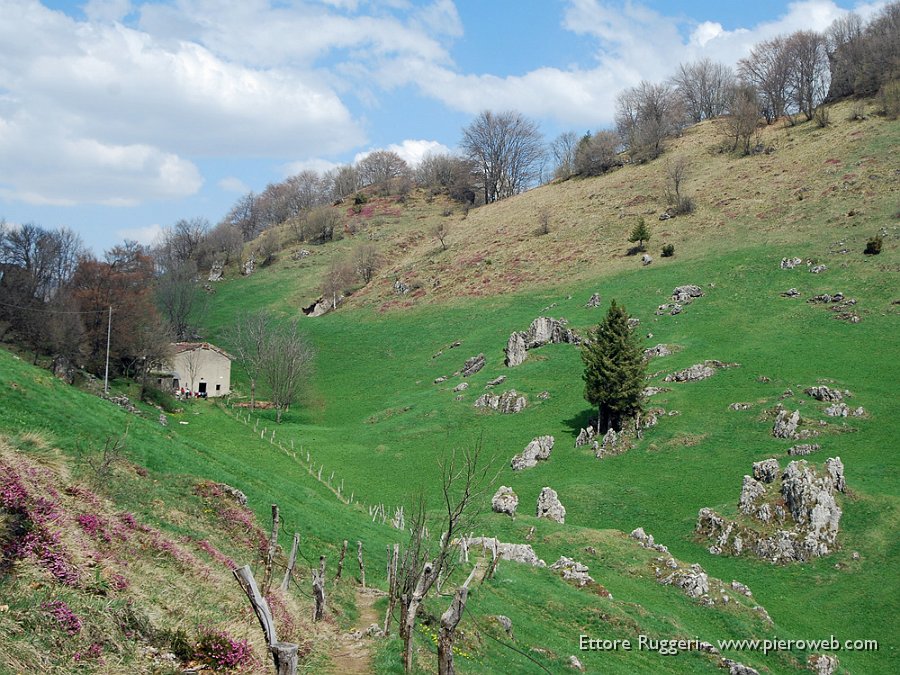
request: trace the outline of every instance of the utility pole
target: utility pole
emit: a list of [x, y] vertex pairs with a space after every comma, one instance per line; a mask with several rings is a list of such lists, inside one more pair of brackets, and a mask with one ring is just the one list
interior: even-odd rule
[[106, 350], [106, 361], [104, 383], [104, 394], [108, 395], [109, 389], [108, 374], [109, 376], [109, 360], [111, 336], [111, 328], [112, 306], [109, 307], [108, 322], [107, 349]]

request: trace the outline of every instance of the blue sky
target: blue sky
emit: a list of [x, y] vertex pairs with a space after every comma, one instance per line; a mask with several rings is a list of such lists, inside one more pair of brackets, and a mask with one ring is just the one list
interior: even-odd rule
[[35, 222], [49, 228], [71, 226], [98, 252], [128, 237], [148, 243], [175, 220], [200, 216], [217, 223], [239, 196], [309, 167], [323, 170], [380, 148], [394, 149], [413, 164], [428, 150], [454, 150], [464, 126], [480, 111], [515, 109], [538, 122], [548, 140], [567, 129], [582, 132], [611, 125], [616, 93], [643, 80], [661, 81], [681, 63], [706, 56], [732, 65], [760, 40], [801, 29], [823, 30], [845, 11], [856, 10], [866, 19], [886, 3], [849, 0], [663, 2], [659, 0], [309, 0], [303, 1], [133, 0], [0, 0], [0, 217], [11, 223]]

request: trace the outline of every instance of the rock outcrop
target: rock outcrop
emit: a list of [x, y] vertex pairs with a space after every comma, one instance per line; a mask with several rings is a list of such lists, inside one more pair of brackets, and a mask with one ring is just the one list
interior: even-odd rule
[[574, 582], [577, 586], [582, 587], [590, 583], [595, 583], [594, 579], [588, 574], [589, 569], [586, 565], [565, 556], [561, 556], [556, 562], [551, 565], [549, 569], [561, 572], [563, 580]]
[[715, 373], [715, 369], [705, 364], [696, 364], [688, 368], [668, 375], [663, 380], [667, 382], [690, 382], [703, 380], [713, 376]]
[[208, 278], [208, 282], [216, 282], [220, 281], [223, 277], [224, 271], [224, 264], [220, 261], [216, 261], [212, 264]]
[[595, 433], [593, 427], [589, 425], [588, 427], [581, 429], [576, 439], [575, 444], [576, 448], [595, 443]]
[[255, 271], [256, 263], [255, 258], [251, 257], [243, 264], [241, 272], [243, 276], [248, 276], [252, 275]]
[[798, 409], [790, 413], [784, 408], [778, 410], [775, 421], [773, 426], [772, 435], [777, 438], [792, 439], [797, 437], [797, 429], [800, 422], [800, 414]]
[[546, 567], [546, 563], [538, 558], [531, 545], [523, 544], [504, 543], [494, 538], [488, 537], [472, 537], [467, 539], [467, 544], [469, 549], [480, 546], [486, 549], [492, 549], [496, 547], [498, 555], [501, 559], [537, 567]]
[[802, 264], [802, 259], [795, 257], [791, 258], [782, 258], [780, 265], [780, 269], [792, 269], [798, 265]]
[[547, 344], [557, 344], [561, 343], [580, 344], [580, 338], [571, 330], [566, 327], [567, 321], [541, 316], [534, 320], [527, 331], [513, 332], [508, 339], [505, 362], [508, 367], [514, 367], [521, 364], [527, 357], [527, 350], [538, 348]]
[[651, 264], [653, 261], [653, 257], [646, 253], [642, 255], [642, 265], [646, 266]]
[[849, 396], [850, 392], [845, 392], [825, 386], [813, 386], [804, 390], [804, 393], [819, 401], [826, 402], [841, 402], [845, 396]]
[[482, 352], [476, 356], [470, 357], [465, 363], [461, 372], [462, 377], [468, 377], [478, 372], [484, 368], [486, 362], [484, 354]]
[[668, 346], [664, 344], [657, 344], [656, 346], [644, 350], [644, 357], [648, 360], [652, 358], [668, 356], [672, 354], [672, 352]]
[[695, 298], [703, 297], [704, 293], [700, 287], [695, 285], [683, 285], [675, 288], [672, 293], [672, 302], [683, 305], [692, 303]]
[[808, 455], [820, 449], [820, 444], [799, 444], [789, 448], [787, 452], [791, 456], [803, 456]]
[[714, 554], [727, 553], [740, 556], [746, 550], [758, 557], [775, 562], [805, 561], [828, 554], [835, 548], [842, 512], [835, 499], [835, 493], [846, 489], [843, 465], [840, 457], [827, 459], [824, 473], [818, 472], [804, 460], [793, 460], [780, 475], [780, 484], [770, 479], [777, 463], [773, 458], [754, 464], [754, 476], [744, 476], [738, 511], [746, 518], [735, 521], [724, 518], [708, 508], [700, 509], [696, 531], [714, 542], [709, 551]]
[[546, 518], [562, 524], [565, 522], [566, 509], [560, 502], [556, 491], [549, 487], [544, 487], [541, 492], [537, 501], [536, 517], [541, 518]]
[[481, 396], [475, 401], [474, 406], [478, 408], [487, 408], [498, 411], [505, 414], [512, 414], [517, 413], [527, 407], [527, 398], [523, 395], [518, 394], [517, 390], [511, 389], [499, 395], [491, 393], [486, 393]]
[[518, 506], [518, 497], [511, 487], [501, 486], [492, 498], [492, 510], [497, 513], [504, 513], [514, 517]]
[[511, 461], [511, 467], [515, 471], [533, 467], [537, 465], [538, 461], [544, 461], [549, 459], [554, 443], [555, 437], [547, 435], [534, 438], [525, 448], [522, 453], [515, 455]]
[[599, 293], [593, 293], [589, 300], [584, 307], [589, 308], [596, 308], [600, 306], [602, 301], [601, 297]]

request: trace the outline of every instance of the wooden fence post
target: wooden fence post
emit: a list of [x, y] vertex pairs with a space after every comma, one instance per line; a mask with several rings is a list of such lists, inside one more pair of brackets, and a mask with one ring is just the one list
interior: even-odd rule
[[325, 588], [325, 572], [326, 560], [324, 554], [320, 558], [319, 568], [313, 571], [313, 594], [315, 603], [313, 615], [313, 620], [317, 622], [324, 618], [326, 605]]
[[290, 582], [294, 566], [296, 561], [296, 557], [299, 545], [300, 535], [295, 532], [294, 535], [292, 547], [286, 571], [281, 585], [281, 589], [283, 592], [287, 592]]
[[273, 571], [274, 559], [277, 552], [277, 541], [280, 523], [279, 510], [277, 504], [271, 504], [273, 524], [268, 544], [265, 566], [265, 572], [262, 586], [264, 595], [267, 595], [270, 589]]
[[344, 563], [345, 557], [347, 550], [348, 545], [348, 541], [344, 539], [342, 546], [339, 558], [338, 567], [337, 572], [335, 578], [335, 583], [341, 579]]
[[357, 555], [361, 578], [361, 584], [363, 588], [366, 588], [365, 571], [363, 556], [363, 543], [360, 541], [357, 542], [358, 551]]
[[388, 604], [384, 622], [384, 632], [387, 636], [390, 631], [390, 623], [396, 603], [398, 591], [398, 580], [399, 544], [394, 544], [392, 549], [388, 545], [388, 585], [389, 589]]
[[249, 599], [265, 635], [268, 648], [272, 657], [277, 675], [296, 675], [298, 663], [298, 645], [293, 643], [279, 642], [271, 612], [265, 599], [260, 593], [249, 565], [233, 570], [235, 578]]

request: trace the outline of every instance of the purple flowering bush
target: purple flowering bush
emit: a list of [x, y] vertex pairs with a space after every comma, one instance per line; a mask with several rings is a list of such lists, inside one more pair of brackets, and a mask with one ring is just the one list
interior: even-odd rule
[[196, 649], [195, 658], [214, 670], [235, 670], [250, 666], [254, 661], [251, 647], [248, 641], [232, 638], [227, 632], [217, 630], [202, 625], [199, 629], [199, 636]]
[[63, 600], [59, 600], [43, 602], [39, 607], [44, 613], [52, 618], [60, 628], [70, 635], [74, 635], [80, 632], [82, 628], [82, 621]]

